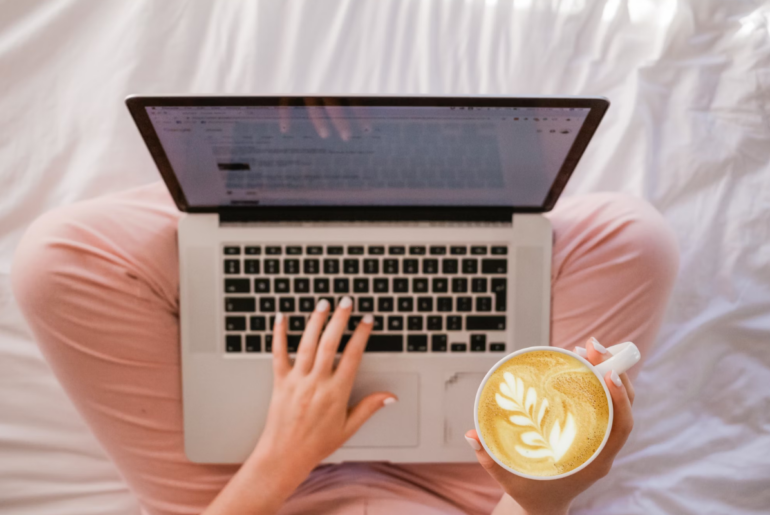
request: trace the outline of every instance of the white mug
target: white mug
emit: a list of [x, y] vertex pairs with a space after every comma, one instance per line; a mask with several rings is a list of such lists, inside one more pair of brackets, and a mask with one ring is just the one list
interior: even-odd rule
[[[502, 467], [513, 474], [530, 479], [541, 480], [551, 480], [563, 478], [578, 472], [590, 464], [603, 449], [612, 430], [614, 414], [612, 399], [604, 378], [607, 372], [614, 369], [617, 374], [623, 374], [641, 359], [640, 352], [633, 342], [625, 342], [607, 348], [612, 357], [598, 365], [593, 365], [584, 358], [573, 352], [561, 348], [546, 346], [538, 346], [521, 349], [502, 358], [489, 370], [479, 386], [474, 403], [474, 418], [475, 426], [480, 442], [490, 457]], [[513, 469], [504, 464], [489, 448], [484, 439], [479, 425], [478, 416], [479, 401], [484, 387], [491, 376], [500, 366], [516, 356], [526, 353], [541, 350], [560, 352], [566, 354], [579, 360], [597, 376], [605, 392], [609, 408], [609, 417], [606, 431], [601, 444], [590, 458], [578, 467], [560, 475], [550, 476], [532, 476]]]

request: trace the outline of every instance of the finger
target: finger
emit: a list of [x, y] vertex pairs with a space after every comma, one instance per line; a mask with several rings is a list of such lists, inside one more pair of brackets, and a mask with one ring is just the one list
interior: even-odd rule
[[635, 390], [631, 380], [627, 374], [624, 373], [619, 376], [623, 384], [626, 389], [628, 397], [632, 406], [634, 402], [635, 396]]
[[593, 365], [597, 365], [608, 359], [612, 356], [607, 349], [598, 342], [595, 338], [591, 337], [586, 344], [586, 352], [587, 354], [586, 359]]
[[329, 135], [329, 129], [323, 113], [323, 108], [319, 106], [318, 101], [313, 98], [306, 98], [305, 101], [307, 108], [308, 115], [315, 128], [317, 133], [322, 139], [326, 139]]
[[622, 448], [629, 436], [633, 428], [633, 416], [631, 407], [631, 403], [624, 385], [617, 373], [612, 369], [604, 377], [612, 398], [614, 414], [613, 425], [611, 432], [606, 445], [602, 452], [604, 459], [613, 459]]
[[363, 318], [348, 342], [336, 370], [335, 375], [348, 391], [352, 388], [366, 345], [373, 326], [373, 315], [367, 314]]
[[346, 296], [341, 299], [335, 312], [328, 324], [321, 337], [316, 358], [313, 367], [314, 374], [325, 375], [331, 374], [333, 362], [343, 334], [348, 322], [352, 308], [352, 301], [350, 297]]
[[286, 317], [280, 312], [276, 314], [272, 335], [272, 348], [274, 376], [277, 378], [282, 378], [291, 370], [291, 366], [289, 362], [287, 348], [286, 325]]
[[371, 416], [385, 406], [397, 402], [397, 398], [390, 392], [377, 392], [369, 395], [360, 401], [349, 412], [344, 431], [346, 440], [352, 436]]
[[289, 98], [282, 98], [279, 102], [278, 112], [279, 116], [279, 128], [281, 133], [284, 134], [289, 133], [290, 127], [291, 107], [289, 105]]
[[516, 480], [517, 476], [512, 474], [503, 468], [496, 462], [489, 455], [481, 444], [480, 439], [475, 429], [466, 432], [465, 439], [473, 450], [479, 463], [487, 472], [495, 480], [502, 486]]
[[311, 315], [298, 347], [294, 368], [301, 373], [306, 374], [313, 368], [313, 364], [315, 360], [316, 350], [320, 334], [327, 319], [330, 306], [328, 300], [322, 299], [317, 304], [315, 310]]
[[327, 115], [343, 141], [349, 141], [352, 135], [350, 126], [348, 120], [345, 115], [344, 108], [340, 105], [338, 100], [332, 99], [324, 99], [324, 103], [326, 106]]

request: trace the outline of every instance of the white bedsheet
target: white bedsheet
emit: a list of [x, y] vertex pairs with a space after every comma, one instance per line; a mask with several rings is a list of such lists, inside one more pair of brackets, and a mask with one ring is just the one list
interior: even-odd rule
[[568, 195], [600, 190], [623, 190], [645, 197], [658, 207], [675, 228], [682, 250], [681, 274], [657, 346], [637, 382], [636, 427], [613, 472], [575, 502], [575, 514], [754, 514], [770, 512], [770, 4], [757, 0], [498, 0], [182, 1], [0, 1], [0, 424], [0, 512], [4, 514], [133, 514], [138, 506], [46, 367], [11, 297], [8, 278], [12, 251], [28, 223], [52, 207], [158, 179], [157, 172], [121, 101], [129, 93], [336, 94], [602, 94], [614, 103], [568, 188]]

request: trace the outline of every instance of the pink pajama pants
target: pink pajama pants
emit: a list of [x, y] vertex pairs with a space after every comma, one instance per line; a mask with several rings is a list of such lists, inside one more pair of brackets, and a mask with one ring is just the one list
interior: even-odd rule
[[[179, 354], [177, 224], [180, 215], [162, 184], [158, 183], [61, 208], [42, 216], [30, 228], [18, 248], [13, 266], [13, 287], [17, 299], [49, 364], [68, 394], [149, 515], [201, 513], [236, 470], [233, 466], [191, 464], [183, 452]], [[567, 348], [583, 344], [591, 335], [607, 345], [633, 339], [644, 355], [651, 349], [678, 269], [678, 254], [674, 236], [660, 215], [642, 200], [623, 194], [603, 193], [563, 199], [549, 215], [555, 233], [552, 272], [552, 345]], [[489, 513], [502, 495], [500, 488], [476, 464], [407, 464], [357, 463], [318, 467], [285, 505], [281, 514], [298, 513]]]

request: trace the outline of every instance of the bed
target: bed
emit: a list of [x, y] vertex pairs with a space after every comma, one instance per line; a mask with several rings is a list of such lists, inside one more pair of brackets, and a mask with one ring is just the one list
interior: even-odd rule
[[13, 250], [30, 221], [50, 208], [159, 179], [158, 174], [122, 102], [129, 93], [270, 94], [566, 94], [607, 96], [614, 104], [568, 186], [567, 196], [594, 191], [625, 191], [646, 198], [662, 212], [677, 233], [682, 255], [680, 275], [656, 346], [637, 381], [636, 428], [610, 475], [575, 501], [575, 514], [770, 514], [770, 4], [757, 0], [402, 0], [241, 2], [38, 0], [0, 3], [0, 259], [0, 513], [19, 515], [134, 515], [139, 511], [136, 501], [85, 426], [46, 366], [11, 296], [9, 276]]

